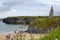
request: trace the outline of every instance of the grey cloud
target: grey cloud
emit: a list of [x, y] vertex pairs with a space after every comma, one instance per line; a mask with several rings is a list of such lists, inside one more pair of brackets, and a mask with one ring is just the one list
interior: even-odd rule
[[55, 14], [53, 15], [60, 16], [60, 11], [57, 11], [53, 13]]
[[0, 11], [2, 11], [0, 12], [9, 10], [11, 9], [7, 6], [2, 6], [4, 7], [0, 7]]
[[56, 12], [55, 10], [54, 15], [59, 16], [60, 16], [60, 10], [57, 11]]
[[12, 1], [4, 0], [6, 1], [2, 0], [3, 1], [3, 5], [4, 6], [0, 7], [0, 11], [3, 11], [10, 10], [11, 7], [18, 5], [22, 5], [26, 3], [27, 2], [33, 1], [31, 0], [10, 0]]
[[54, 8], [54, 15], [60, 15], [60, 5], [55, 5], [53, 6]]
[[34, 0], [1, 0], [4, 1], [3, 4], [2, 8], [0, 8], [0, 11], [3, 11], [10, 10], [11, 7], [18, 5], [22, 5], [32, 7], [32, 6], [39, 7], [37, 6], [41, 7], [45, 6], [46, 7], [48, 5], [40, 2], [34, 2]]

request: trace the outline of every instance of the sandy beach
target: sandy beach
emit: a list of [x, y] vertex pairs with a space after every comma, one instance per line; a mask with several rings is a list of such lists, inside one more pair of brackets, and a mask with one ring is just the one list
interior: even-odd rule
[[[0, 34], [0, 40], [6, 40], [6, 36], [9, 35], [10, 35], [10, 38], [13, 38], [15, 36], [13, 35], [17, 35], [13, 33], [9, 34]], [[46, 35], [47, 34], [32, 34], [32, 36], [35, 38], [33, 39], [38, 39]], [[29, 40], [31, 37], [31, 34], [29, 33], [25, 33], [21, 34], [26, 36], [22, 36], [25, 38], [25, 40]]]

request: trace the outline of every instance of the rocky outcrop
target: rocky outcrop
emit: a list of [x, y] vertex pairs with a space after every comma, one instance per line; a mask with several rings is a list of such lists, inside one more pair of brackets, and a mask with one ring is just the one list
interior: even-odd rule
[[33, 33], [37, 34], [42, 33], [43, 34], [48, 33], [48, 30], [46, 29], [40, 29], [36, 26], [37, 27], [30, 27], [24, 32]]
[[13, 17], [8, 18], [10, 17], [3, 19], [3, 23], [10, 24], [28, 24], [32, 21], [31, 20], [30, 18], [19, 18], [15, 17], [11, 18]]

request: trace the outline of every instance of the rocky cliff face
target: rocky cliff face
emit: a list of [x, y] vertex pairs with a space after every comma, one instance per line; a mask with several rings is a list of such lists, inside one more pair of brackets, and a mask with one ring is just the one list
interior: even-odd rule
[[29, 18], [19, 18], [15, 17], [13, 18], [7, 18], [3, 19], [3, 23], [10, 24], [29, 24], [32, 20]]

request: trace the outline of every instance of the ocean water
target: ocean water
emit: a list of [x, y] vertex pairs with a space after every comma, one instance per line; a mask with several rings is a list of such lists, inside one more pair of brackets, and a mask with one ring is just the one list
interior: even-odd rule
[[0, 34], [9, 33], [10, 33], [14, 31], [19, 31], [23, 30], [24, 31], [28, 29], [28, 25], [24, 25], [12, 24], [6, 24], [0, 21]]

